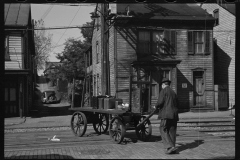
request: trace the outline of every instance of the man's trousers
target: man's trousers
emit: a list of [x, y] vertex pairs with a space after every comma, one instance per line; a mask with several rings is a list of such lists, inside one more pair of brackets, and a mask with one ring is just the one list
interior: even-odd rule
[[176, 120], [172, 119], [161, 119], [160, 126], [160, 133], [163, 141], [164, 147], [165, 148], [175, 147], [176, 138], [177, 122]]

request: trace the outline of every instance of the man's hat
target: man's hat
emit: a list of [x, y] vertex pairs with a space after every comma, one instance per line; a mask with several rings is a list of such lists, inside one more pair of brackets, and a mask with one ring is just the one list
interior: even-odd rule
[[163, 78], [161, 83], [168, 82], [172, 83], [171, 82], [168, 78], [167, 78]]

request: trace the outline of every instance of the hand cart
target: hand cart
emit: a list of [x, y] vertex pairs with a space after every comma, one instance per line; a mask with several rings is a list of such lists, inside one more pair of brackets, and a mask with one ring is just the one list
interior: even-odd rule
[[[149, 140], [152, 134], [152, 128], [151, 123], [149, 119], [155, 114], [157, 110], [155, 110], [150, 114], [147, 116], [142, 115], [142, 113], [135, 113], [131, 112], [131, 106], [128, 111], [124, 110], [116, 109], [98, 109], [91, 107], [74, 107], [76, 108], [72, 108], [68, 109], [74, 112], [71, 118], [71, 129], [74, 135], [80, 137], [84, 135], [87, 129], [87, 124], [93, 123], [93, 127], [96, 132], [96, 133], [101, 134], [105, 133], [108, 131], [111, 138], [114, 142], [120, 144], [123, 140], [127, 130], [135, 130], [137, 136], [139, 140], [145, 141]], [[131, 94], [131, 90], [130, 89], [130, 94]], [[131, 82], [130, 85], [132, 84]], [[130, 96], [131, 99], [131, 95]]]

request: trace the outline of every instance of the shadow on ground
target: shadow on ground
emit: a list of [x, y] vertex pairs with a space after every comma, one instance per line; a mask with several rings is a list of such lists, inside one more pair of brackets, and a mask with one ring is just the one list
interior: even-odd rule
[[181, 146], [177, 147], [177, 153], [178, 153], [185, 150], [190, 149], [196, 148], [197, 147], [204, 143], [204, 140], [194, 140], [194, 142], [186, 143], [184, 144], [180, 143], [177, 144]]
[[38, 106], [37, 110], [33, 115], [32, 113], [31, 118], [37, 118], [44, 117], [53, 116], [57, 116], [72, 115], [73, 113], [74, 112], [69, 110], [69, 108], [71, 108], [70, 104], [69, 106], [58, 106], [44, 105], [42, 106]]
[[[137, 143], [138, 141], [142, 141], [140, 140], [139, 140], [135, 132], [136, 131], [130, 131], [132, 132], [127, 131], [125, 134], [124, 139], [121, 144]], [[160, 135], [158, 136], [152, 135], [150, 139], [144, 142], [160, 142], [162, 139]], [[108, 135], [109, 135], [109, 132], [107, 132], [103, 134]]]

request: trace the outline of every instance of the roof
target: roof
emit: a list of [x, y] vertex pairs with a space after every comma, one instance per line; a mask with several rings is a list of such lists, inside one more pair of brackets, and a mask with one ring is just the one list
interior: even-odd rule
[[196, 4], [155, 4], [157, 3], [151, 4], [152, 3], [146, 4], [134, 4], [136, 3], [130, 4], [123, 4], [119, 3], [118, 5], [117, 3], [117, 14], [120, 15], [127, 15], [127, 11], [129, 7], [129, 16], [132, 16], [136, 18], [158, 19], [166, 19], [187, 20], [214, 20], [214, 19], [211, 14], [208, 13], [199, 6]]
[[19, 4], [15, 3], [13, 4], [4, 4], [4, 25], [7, 26], [27, 26], [29, 21], [30, 11], [30, 4], [20, 3]]
[[222, 7], [234, 15], [235, 15], [236, 9], [235, 8], [235, 4], [230, 4], [224, 3], [226, 4], [222, 4], [221, 7]]

